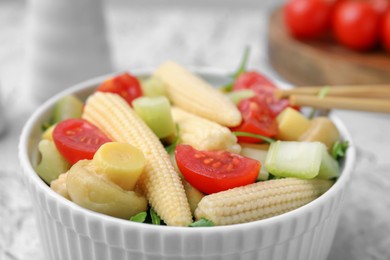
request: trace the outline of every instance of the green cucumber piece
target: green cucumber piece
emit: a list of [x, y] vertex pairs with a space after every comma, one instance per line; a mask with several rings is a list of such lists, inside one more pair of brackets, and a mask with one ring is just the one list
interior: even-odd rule
[[340, 173], [340, 168], [338, 162], [330, 155], [326, 149], [323, 149], [322, 161], [321, 162], [320, 169], [319, 173], [316, 178], [325, 179], [330, 179], [339, 177]]
[[315, 177], [318, 175], [320, 168], [322, 156], [322, 150], [323, 144], [318, 142], [298, 142], [278, 141], [271, 144], [266, 160], [265, 166], [268, 172], [277, 177], [293, 177], [305, 179], [310, 179]]
[[175, 125], [172, 116], [171, 111], [170, 104], [168, 100], [164, 95], [159, 97], [142, 97], [135, 99], [132, 103], [133, 107], [135, 111], [143, 120], [149, 127], [160, 139], [173, 135], [175, 132]]
[[68, 171], [71, 165], [64, 159], [57, 149], [53, 141], [44, 139], [39, 142], [38, 147], [39, 152], [40, 150], [41, 156], [41, 160], [37, 167], [35, 167], [35, 170], [40, 177], [49, 185], [53, 180], [57, 179], [59, 175]]
[[267, 150], [263, 150], [249, 147], [242, 146], [242, 148], [240, 154], [247, 157], [251, 158], [260, 162], [261, 164], [261, 168], [260, 168], [258, 176], [256, 180], [259, 181], [263, 181], [268, 180], [269, 176], [269, 174], [265, 167], [265, 165], [264, 163], [266, 159], [268, 152]]
[[81, 118], [82, 111], [83, 107], [83, 102], [79, 99], [76, 97], [72, 95], [62, 97], [56, 104], [53, 110], [52, 120], [51, 123], [54, 124], [69, 118]]
[[266, 160], [265, 166], [268, 172], [277, 177], [293, 177], [305, 179], [311, 179], [317, 177], [323, 179], [333, 178], [339, 176], [340, 169], [338, 163], [329, 154], [325, 145], [320, 142], [300, 142], [278, 141], [271, 144]]
[[249, 89], [244, 89], [246, 90], [241, 90], [229, 92], [227, 95], [234, 104], [237, 105], [241, 102], [240, 101], [244, 99], [253, 97], [255, 95], [254, 91]]
[[149, 97], [166, 96], [166, 87], [164, 82], [157, 77], [155, 76], [153, 76], [141, 81], [141, 86], [143, 95]]

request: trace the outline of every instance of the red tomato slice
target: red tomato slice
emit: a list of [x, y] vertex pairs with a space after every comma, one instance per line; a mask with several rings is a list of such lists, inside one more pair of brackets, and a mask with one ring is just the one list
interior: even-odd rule
[[[269, 137], [275, 136], [278, 132], [278, 124], [269, 108], [260, 100], [260, 102], [256, 96], [254, 97], [242, 100], [239, 104], [238, 107], [242, 115], [242, 121], [240, 125], [230, 129], [233, 131], [247, 132], [257, 134], [263, 135]], [[250, 137], [238, 136], [238, 142], [247, 142], [254, 143], [263, 142], [263, 140], [261, 139]]]
[[[233, 87], [233, 91], [238, 90], [246, 89], [250, 89], [255, 92], [259, 102], [266, 104], [269, 108], [271, 112], [274, 117], [276, 116], [287, 107], [291, 105], [287, 99], [277, 99], [274, 93], [276, 89], [278, 89], [276, 85], [271, 81], [264, 76], [257, 72], [245, 72], [240, 75], [235, 82]], [[296, 109], [298, 107], [293, 107]]]
[[185, 178], [190, 184], [202, 192], [208, 194], [219, 192], [240, 186], [247, 185], [255, 182], [261, 165], [259, 161], [236, 154], [225, 151], [199, 151], [188, 145], [178, 145], [175, 151], [175, 155], [178, 167]]
[[142, 90], [139, 82], [137, 78], [133, 76], [128, 73], [124, 73], [111, 79], [109, 79], [102, 83], [97, 89], [97, 91], [116, 93], [126, 100], [130, 107], [132, 102], [135, 98], [142, 96]]
[[67, 119], [57, 124], [53, 132], [53, 139], [56, 146], [59, 151], [68, 162], [73, 165], [78, 161], [84, 159], [92, 159], [95, 153], [101, 145], [107, 142], [111, 141], [101, 130], [87, 121], [82, 119]]

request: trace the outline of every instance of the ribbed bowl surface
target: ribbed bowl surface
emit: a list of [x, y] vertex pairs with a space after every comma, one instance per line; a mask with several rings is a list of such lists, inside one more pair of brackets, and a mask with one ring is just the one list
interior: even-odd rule
[[[252, 260], [256, 259], [279, 260], [285, 259], [300, 260], [325, 260], [329, 253], [337, 225], [344, 194], [350, 181], [355, 159], [355, 150], [349, 134], [338, 118], [333, 118], [344, 138], [351, 142], [341, 176], [330, 190], [314, 201], [298, 209], [269, 219], [236, 225], [206, 228], [191, 228], [159, 226], [137, 223], [114, 218], [86, 210], [65, 199], [51, 190], [37, 175], [33, 169], [37, 156], [37, 145], [41, 135], [40, 124], [48, 119], [54, 103], [63, 95], [73, 93], [84, 99], [97, 84], [107, 77], [103, 76], [77, 85], [55, 96], [42, 105], [30, 118], [23, 129], [19, 145], [20, 162], [23, 168], [23, 177], [32, 199], [43, 248], [48, 259], [57, 260], [160, 260], [165, 259], [174, 260], [184, 259], [231, 260]], [[228, 79], [227, 72], [213, 69], [196, 69], [194, 70], [213, 84], [217, 85], [225, 83]], [[147, 74], [140, 72], [135, 74], [142, 76]]]

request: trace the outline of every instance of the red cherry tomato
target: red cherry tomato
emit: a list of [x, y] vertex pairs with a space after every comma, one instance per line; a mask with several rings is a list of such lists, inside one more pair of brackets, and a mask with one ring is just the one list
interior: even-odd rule
[[385, 14], [383, 19], [382, 26], [382, 30], [381, 34], [382, 44], [385, 49], [390, 53], [390, 8]]
[[[242, 100], [239, 104], [238, 107], [242, 115], [242, 121], [240, 125], [230, 129], [233, 131], [242, 132], [246, 132], [263, 135], [269, 137], [275, 136], [278, 132], [278, 125], [276, 121], [268, 107], [261, 101], [260, 102], [256, 96], [251, 98]], [[248, 137], [242, 136], [238, 136], [237, 138], [239, 142], [247, 142], [254, 143], [263, 142], [263, 140], [258, 138]]]
[[288, 99], [276, 99], [274, 93], [277, 88], [275, 84], [264, 76], [257, 72], [250, 71], [252, 72], [245, 72], [241, 74], [236, 80], [233, 87], [233, 91], [237, 90], [248, 89], [252, 89], [256, 94], [258, 103], [263, 103], [267, 105], [271, 112], [272, 116], [276, 116], [287, 107], [290, 106]]
[[369, 0], [369, 2], [373, 7], [380, 15], [384, 15], [389, 8], [390, 6], [390, 1], [388, 0]]
[[128, 73], [124, 73], [107, 80], [100, 85], [97, 89], [97, 91], [116, 93], [126, 100], [130, 107], [132, 102], [135, 98], [142, 96], [142, 90], [139, 82], [137, 78], [133, 76]]
[[255, 182], [261, 165], [259, 161], [236, 154], [225, 151], [199, 151], [188, 145], [177, 145], [175, 152], [175, 156], [178, 167], [185, 178], [190, 184], [202, 192], [208, 194], [219, 192], [240, 186], [247, 185]]
[[82, 119], [68, 119], [61, 122], [56, 125], [53, 131], [53, 139], [56, 146], [59, 151], [67, 161], [71, 164], [73, 164], [80, 160], [85, 159], [92, 159], [95, 153], [101, 145], [107, 142], [111, 141], [101, 130], [87, 121]]
[[284, 18], [287, 28], [291, 35], [299, 39], [312, 39], [317, 37], [325, 33], [329, 26], [330, 20], [330, 16], [332, 8], [332, 1], [324, 0], [290, 0], [284, 7]]
[[255, 71], [247, 71], [249, 72], [245, 72], [241, 73], [234, 83], [233, 90], [252, 89], [259, 88], [257, 87], [276, 89], [277, 87], [273, 82], [263, 75]]
[[380, 13], [369, 2], [357, 1], [342, 1], [334, 9], [332, 20], [332, 24], [334, 35], [337, 41], [343, 45], [354, 50], [361, 51], [365, 51], [373, 48], [377, 43], [379, 37]]

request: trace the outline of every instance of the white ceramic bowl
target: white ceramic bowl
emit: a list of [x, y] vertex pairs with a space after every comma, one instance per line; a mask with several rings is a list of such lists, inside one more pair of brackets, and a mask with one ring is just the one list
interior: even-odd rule
[[[349, 134], [343, 125], [337, 118], [333, 118], [344, 138], [350, 141], [350, 145], [340, 178], [325, 194], [303, 207], [281, 215], [267, 219], [248, 223], [228, 226], [195, 228], [160, 226], [131, 222], [96, 213], [80, 207], [55, 193], [38, 177], [33, 168], [37, 159], [37, 146], [41, 133], [41, 124], [49, 118], [53, 105], [62, 95], [73, 93], [84, 99], [106, 76], [77, 85], [55, 96], [42, 105], [30, 118], [23, 129], [19, 145], [19, 156], [23, 171], [23, 178], [28, 188], [34, 207], [42, 244], [48, 259], [57, 260], [99, 259], [104, 260], [117, 260], [132, 259], [136, 260], [187, 259], [243, 260], [256, 259], [279, 260], [285, 259], [302, 260], [325, 260], [329, 254], [342, 206], [343, 196], [350, 181], [355, 159], [355, 150]], [[207, 69], [194, 70], [213, 84], [217, 85], [227, 81], [227, 73], [223, 71]], [[143, 73], [131, 72], [139, 75]]]

